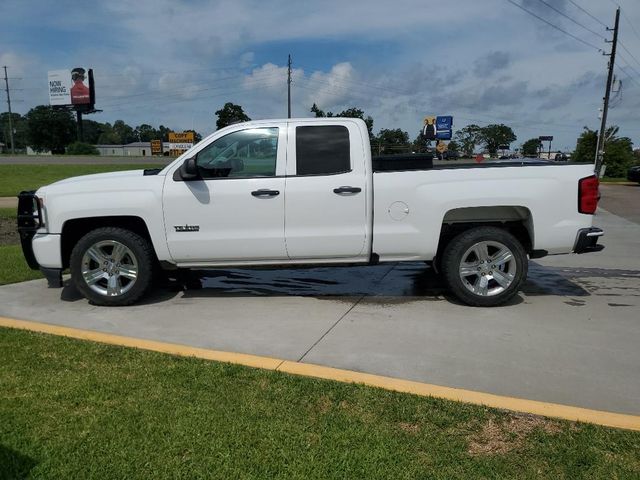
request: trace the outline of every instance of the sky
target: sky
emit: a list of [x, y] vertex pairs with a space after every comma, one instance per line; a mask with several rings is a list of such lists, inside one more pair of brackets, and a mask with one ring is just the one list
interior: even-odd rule
[[[80, 67], [94, 68], [97, 113], [86, 117], [103, 123], [121, 119], [133, 126], [143, 123], [180, 130], [192, 128], [204, 135], [215, 130], [215, 113], [226, 101], [240, 104], [252, 119], [285, 118], [287, 113], [287, 55], [292, 54], [292, 116], [308, 118], [313, 102], [326, 111], [338, 112], [356, 106], [374, 118], [374, 133], [383, 128], [402, 128], [414, 139], [426, 115], [453, 115], [455, 131], [469, 124], [505, 123], [513, 128], [518, 138], [512, 148], [533, 137], [554, 135], [553, 149], [572, 150], [583, 127], [599, 128], [599, 115], [606, 82], [608, 42], [617, 4], [622, 8], [616, 91], [609, 114], [609, 124], [614, 124], [640, 148], [640, 3], [636, 0], [411, 0], [289, 1], [122, 0], [96, 1], [0, 0], [0, 66], [7, 65], [14, 111], [24, 114], [35, 105], [48, 104], [47, 71]], [[518, 7], [514, 3], [565, 31], [559, 31]]]

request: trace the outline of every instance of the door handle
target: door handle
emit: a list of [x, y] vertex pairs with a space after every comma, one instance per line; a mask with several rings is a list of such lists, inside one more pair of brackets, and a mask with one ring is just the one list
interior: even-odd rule
[[339, 195], [350, 195], [360, 193], [362, 189], [360, 187], [342, 186], [337, 188], [333, 189], [333, 192]]
[[260, 189], [258, 190], [250, 192], [252, 196], [257, 197], [274, 197], [279, 195], [280, 191], [276, 190], [264, 189]]

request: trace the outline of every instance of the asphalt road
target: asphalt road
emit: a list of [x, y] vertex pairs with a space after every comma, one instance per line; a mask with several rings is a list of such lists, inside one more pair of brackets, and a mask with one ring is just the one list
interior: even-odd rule
[[633, 222], [640, 224], [640, 184], [636, 183], [630, 184], [602, 184], [600, 187], [602, 197], [599, 204], [601, 208], [613, 213]]
[[[421, 263], [393, 264], [353, 268], [270, 269], [208, 270], [203, 289], [180, 292], [160, 290], [140, 305], [126, 308], [103, 308], [90, 305], [69, 285], [62, 289], [47, 289], [44, 280], [0, 287], [0, 316], [38, 321], [214, 349], [269, 356], [497, 394], [631, 414], [640, 414], [640, 324], [637, 311], [640, 306], [640, 258], [637, 254], [640, 235], [640, 224], [601, 210], [595, 222], [606, 230], [603, 253], [549, 257], [531, 262], [529, 278], [518, 297], [505, 307], [487, 309], [467, 308], [448, 297], [434, 272]], [[605, 199], [618, 197], [605, 189]], [[626, 189], [622, 195], [633, 195], [637, 190]]]

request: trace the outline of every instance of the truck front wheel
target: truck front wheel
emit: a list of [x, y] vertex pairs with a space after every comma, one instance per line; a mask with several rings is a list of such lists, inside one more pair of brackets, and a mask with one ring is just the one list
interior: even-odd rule
[[154, 257], [151, 245], [147, 240], [136, 233], [125, 229], [113, 227], [103, 227], [91, 231], [82, 237], [71, 251], [70, 268], [72, 280], [79, 291], [94, 304], [106, 306], [120, 306], [129, 305], [137, 301], [150, 288], [154, 267]]
[[456, 297], [468, 305], [485, 307], [503, 304], [516, 295], [527, 275], [528, 263], [527, 254], [519, 241], [510, 233], [502, 229], [494, 227], [476, 227], [459, 234], [445, 248], [442, 259], [442, 270], [449, 288]]

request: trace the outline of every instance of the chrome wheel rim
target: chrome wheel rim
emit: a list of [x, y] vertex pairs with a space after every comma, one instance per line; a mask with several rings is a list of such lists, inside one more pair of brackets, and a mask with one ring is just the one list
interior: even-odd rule
[[82, 259], [81, 272], [85, 283], [93, 291], [105, 297], [117, 297], [125, 294], [135, 285], [138, 274], [138, 262], [132, 251], [125, 245], [114, 240], [105, 240], [96, 243], [87, 249]]
[[497, 295], [505, 291], [513, 282], [515, 278], [517, 267], [514, 254], [509, 248], [500, 242], [492, 241], [482, 241], [473, 245], [463, 254], [459, 269], [459, 276], [464, 286], [473, 294], [484, 297], [489, 297]]

